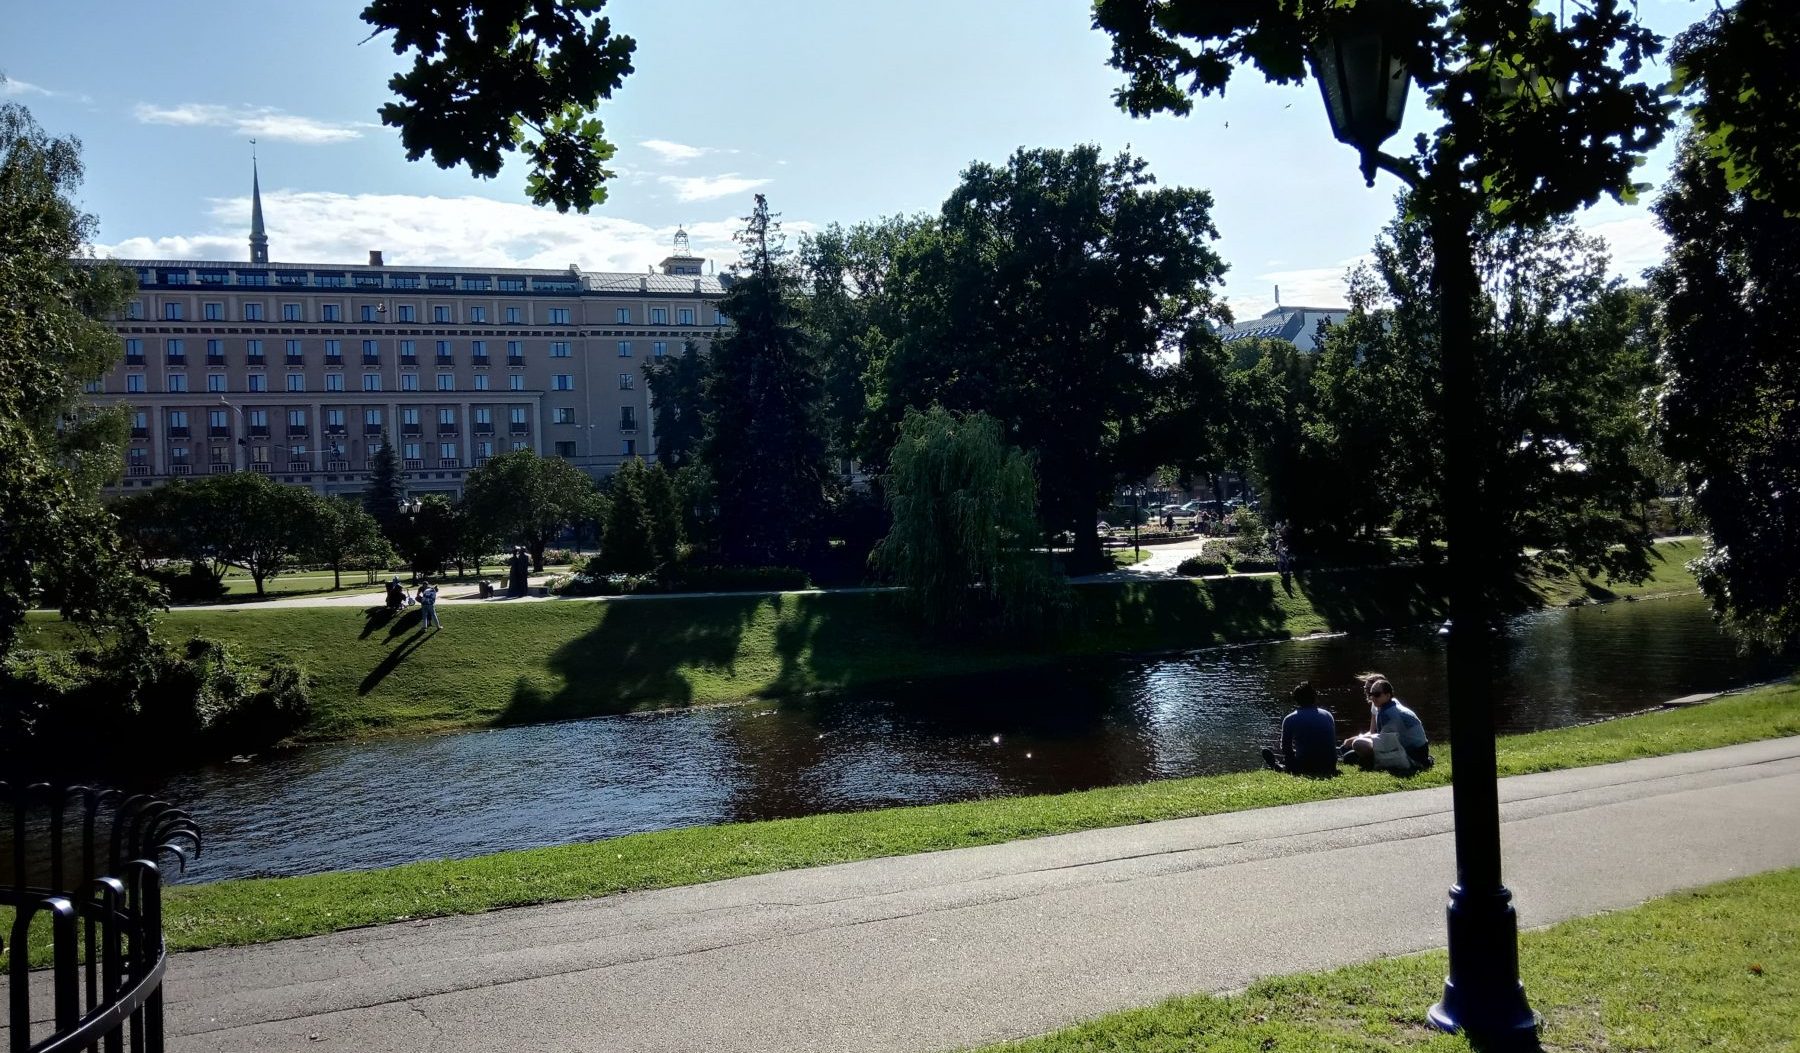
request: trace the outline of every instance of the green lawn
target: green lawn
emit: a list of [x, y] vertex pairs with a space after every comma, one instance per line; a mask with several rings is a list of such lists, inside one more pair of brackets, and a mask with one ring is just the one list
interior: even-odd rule
[[1151, 549], [1140, 546], [1129, 546], [1107, 550], [1106, 555], [1111, 565], [1115, 568], [1130, 566], [1143, 561], [1149, 557]]
[[[1629, 910], [1571, 921], [1521, 935], [1521, 970], [1532, 1007], [1543, 1016], [1542, 1043], [1547, 1049], [1586, 1051], [1794, 1050], [1800, 1030], [1800, 870], [1788, 870], [1679, 893]], [[984, 1053], [1176, 1053], [1182, 1051], [1360, 1050], [1467, 1051], [1467, 1040], [1438, 1033], [1424, 1022], [1425, 1009], [1441, 995], [1447, 956], [1439, 951], [1257, 982], [1239, 995], [1181, 997], [1154, 1007], [1112, 1014], [1050, 1035], [986, 1048]]]
[[[443, 632], [423, 633], [416, 607], [392, 622], [355, 607], [230, 610], [185, 607], [160, 616], [159, 632], [178, 639], [197, 634], [222, 640], [246, 657], [290, 656], [311, 676], [316, 715], [303, 736], [314, 740], [536, 721], [786, 695], [922, 675], [943, 675], [1022, 666], [1070, 656], [1168, 650], [1424, 621], [1441, 616], [1441, 595], [1426, 567], [1393, 568], [1297, 574], [1291, 594], [1272, 576], [1203, 581], [1182, 580], [1077, 586], [1073, 629], [1040, 646], [1005, 646], [944, 639], [920, 631], [885, 593], [838, 593], [455, 605], [442, 608]], [[1691, 543], [1664, 548], [1657, 578], [1640, 586], [1612, 585], [1619, 597], [1694, 587], [1682, 566], [1698, 549]], [[35, 615], [30, 623], [40, 644], [53, 647], [72, 635], [51, 616]], [[1587, 592], [1578, 582], [1544, 582], [1541, 589], [1547, 603]]]
[[[1045, 795], [660, 831], [597, 842], [305, 877], [231, 881], [169, 889], [165, 905], [170, 945], [185, 948], [251, 943], [420, 917], [473, 913], [511, 906], [575, 899], [880, 857], [1004, 842], [1046, 835], [1333, 798], [1369, 795], [1448, 784], [1449, 763], [1406, 781], [1381, 773], [1348, 772], [1332, 780], [1303, 780], [1263, 770]], [[1706, 705], [1635, 716], [1583, 727], [1501, 738], [1497, 762], [1503, 776], [1670, 754], [1800, 733], [1800, 680], [1731, 696]]]

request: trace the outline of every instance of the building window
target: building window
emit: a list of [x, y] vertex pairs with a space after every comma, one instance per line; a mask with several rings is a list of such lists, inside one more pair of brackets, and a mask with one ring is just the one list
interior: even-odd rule
[[286, 390], [290, 392], [302, 392], [306, 391], [305, 375], [301, 373], [288, 373], [286, 379]]
[[168, 358], [174, 360], [179, 360], [184, 358], [184, 347], [182, 339], [170, 338], [165, 340], [165, 352]]
[[567, 308], [551, 308], [548, 310], [549, 324], [565, 325], [570, 324], [570, 310]]
[[503, 277], [498, 280], [498, 287], [500, 291], [509, 292], [523, 292], [525, 289], [525, 280], [522, 278], [507, 278]]
[[341, 408], [327, 408], [325, 412], [325, 420], [328, 430], [343, 430], [345, 423], [345, 411]]
[[413, 373], [405, 373], [400, 376], [401, 385], [400, 390], [405, 391], [419, 391], [419, 383], [417, 374]]
[[440, 457], [444, 460], [455, 460], [458, 455], [458, 447], [456, 443], [452, 442], [442, 442], [440, 445]]
[[726, 324], [727, 320], [722, 311], [714, 309], [714, 326], [720, 326]]
[[474, 278], [465, 277], [463, 280], [463, 288], [467, 291], [487, 291], [490, 287], [491, 283], [489, 279], [484, 277]]
[[260, 373], [246, 375], [246, 390], [253, 393], [267, 392], [267, 376]]
[[435, 349], [436, 355], [440, 358], [450, 357], [452, 353], [450, 341], [446, 340], [439, 340], [435, 342]]
[[474, 390], [481, 391], [489, 390], [489, 376], [485, 373], [479, 373], [474, 376]]
[[454, 278], [448, 275], [427, 275], [427, 284], [429, 288], [438, 289], [449, 289], [454, 288]]
[[618, 357], [625, 358], [632, 357], [632, 349], [631, 342], [627, 341], [621, 341], [617, 343]]
[[550, 357], [555, 358], [567, 358], [571, 357], [571, 346], [569, 342], [552, 342], [550, 345]]
[[452, 373], [437, 373], [436, 378], [437, 390], [442, 391], [455, 391], [455, 375]]
[[185, 446], [175, 446], [170, 449], [171, 462], [176, 465], [185, 465], [189, 462], [190, 454], [189, 448]]
[[615, 309], [615, 319], [616, 323], [629, 323], [631, 320], [631, 313], [629, 307], [620, 307]]
[[341, 315], [341, 305], [335, 304], [325, 304], [321, 306], [321, 321], [328, 322], [339, 322], [342, 320]]
[[552, 377], [552, 390], [565, 391], [573, 390], [573, 378], [572, 374], [557, 374]]
[[527, 422], [527, 409], [524, 407], [516, 407], [510, 407], [509, 418], [512, 425], [524, 426]]
[[487, 425], [491, 426], [492, 420], [492, 411], [490, 407], [477, 407], [473, 409], [473, 422], [478, 425]]
[[514, 391], [521, 391], [525, 390], [523, 375], [513, 374], [508, 376], [509, 385], [507, 390]]
[[315, 287], [330, 288], [340, 288], [346, 286], [344, 275], [330, 275], [314, 274], [314, 283]]
[[438, 418], [440, 427], [454, 427], [456, 421], [454, 408], [440, 408]]
[[471, 306], [469, 309], [469, 321], [472, 323], [484, 323], [487, 321], [486, 308], [483, 306]]
[[306, 411], [301, 409], [292, 409], [288, 411], [287, 423], [289, 432], [303, 431], [306, 426]]
[[628, 458], [636, 456], [636, 440], [632, 438], [627, 438], [622, 440], [621, 449], [621, 456]]
[[379, 430], [382, 424], [382, 411], [378, 409], [365, 409], [365, 429]]
[[574, 424], [576, 421], [574, 407], [558, 407], [555, 411], [555, 423], [560, 424]]
[[203, 305], [203, 321], [221, 321], [225, 320], [223, 303], [207, 302]]
[[523, 363], [523, 346], [522, 341], [513, 340], [507, 342], [507, 353], [509, 361], [509, 365], [517, 365]]
[[362, 341], [362, 352], [366, 363], [378, 360], [379, 356], [379, 346], [376, 340], [369, 339]]
[[127, 393], [144, 393], [146, 389], [145, 384], [145, 378], [143, 374], [128, 374], [126, 378], [126, 389]]
[[170, 373], [166, 379], [166, 392], [184, 392], [188, 391], [186, 375], [181, 373]]
[[143, 342], [142, 338], [128, 338], [124, 342], [126, 356], [128, 364], [141, 364], [144, 356]]
[[132, 447], [129, 451], [129, 462], [134, 467], [145, 467], [147, 464], [147, 449], [143, 447]]
[[222, 393], [227, 391], [227, 378], [224, 374], [214, 373], [207, 376], [207, 391], [210, 393]]
[[620, 406], [619, 423], [620, 430], [636, 430], [635, 406]]
[[576, 443], [573, 441], [559, 441], [554, 444], [554, 452], [556, 456], [564, 458], [572, 458], [576, 456]]
[[264, 321], [264, 305], [260, 302], [251, 302], [242, 304], [243, 321]]
[[416, 363], [416, 342], [411, 340], [403, 340], [399, 342], [398, 349], [403, 364], [410, 362]]
[[132, 300], [127, 303], [126, 310], [126, 318], [130, 320], [142, 320], [144, 317], [144, 306], [142, 302], [137, 300]]
[[377, 392], [382, 390], [382, 379], [380, 374], [376, 373], [365, 373], [362, 377], [362, 390], [368, 392]]
[[389, 284], [395, 288], [417, 288], [419, 285], [419, 280], [417, 276], [411, 276], [389, 275]]
[[440, 305], [433, 308], [434, 321], [438, 323], [447, 323], [451, 321], [451, 307]]
[[490, 440], [482, 440], [475, 443], [475, 453], [478, 458], [488, 458], [493, 455], [494, 443]]
[[485, 364], [488, 354], [485, 340], [476, 340], [472, 342], [471, 348], [472, 358], [476, 360], [477, 364]]
[[650, 312], [651, 318], [650, 320], [653, 325], [667, 325], [667, 308], [652, 308]]
[[523, 322], [522, 313], [522, 309], [518, 307], [505, 307], [505, 321], [509, 324], [519, 324]]
[[165, 303], [163, 316], [165, 320], [181, 320], [183, 317], [183, 308], [181, 303]]
[[341, 363], [342, 353], [341, 340], [332, 339], [324, 341], [324, 353], [328, 364], [332, 364], [334, 360]]
[[414, 305], [399, 305], [397, 308], [397, 320], [400, 322], [410, 323], [416, 321], [416, 309]]
[[211, 364], [218, 364], [222, 363], [224, 353], [223, 350], [223, 341], [218, 339], [208, 339], [206, 342], [206, 353], [209, 360], [219, 360]]
[[245, 345], [247, 358], [251, 364], [261, 365], [264, 355], [263, 341], [259, 339], [248, 339]]
[[328, 373], [325, 377], [325, 390], [328, 392], [341, 392], [345, 390], [343, 373]]
[[304, 321], [302, 305], [298, 303], [284, 303], [282, 306], [282, 320], [291, 322]]
[[421, 458], [422, 454], [422, 444], [417, 442], [411, 442], [402, 444], [403, 456], [405, 460], [417, 460]]
[[419, 425], [421, 420], [419, 407], [403, 407], [401, 410], [401, 420], [403, 425], [409, 425], [415, 427]]
[[171, 410], [168, 415], [169, 426], [172, 432], [176, 429], [180, 429], [185, 430], [188, 426], [188, 415], [186, 411], [180, 410]]
[[634, 374], [628, 373], [620, 373], [618, 376], [619, 390], [632, 390], [634, 387]]
[[103, 380], [96, 379], [84, 382], [84, 391], [89, 394], [99, 394], [104, 393], [104, 384]]
[[515, 452], [528, 448], [529, 444], [526, 440], [513, 440], [510, 445], [510, 449]]
[[666, 352], [666, 342], [662, 341], [655, 341], [652, 346], [654, 359], [659, 360], [664, 359]]
[[694, 324], [694, 310], [690, 308], [683, 308], [678, 310], [678, 322], [680, 325], [689, 326]]
[[227, 416], [227, 410], [221, 409], [208, 410], [209, 428], [214, 435], [223, 435], [228, 427]]

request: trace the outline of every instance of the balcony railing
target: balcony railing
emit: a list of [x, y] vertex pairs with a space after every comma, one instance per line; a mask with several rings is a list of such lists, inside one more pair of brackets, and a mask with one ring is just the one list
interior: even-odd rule
[[473, 426], [474, 433], [479, 434], [492, 434], [494, 430], [494, 425], [490, 422], [476, 422]]
[[271, 474], [273, 470], [273, 466], [270, 462], [262, 461], [251, 463], [250, 467], [252, 471], [264, 474]]
[[166, 365], [177, 367], [185, 367], [186, 361], [184, 354], [171, 354], [166, 356]]
[[350, 470], [350, 462], [346, 460], [331, 460], [326, 463], [326, 470], [329, 472], [346, 472]]
[[308, 436], [309, 432], [309, 428], [304, 425], [295, 425], [291, 424], [286, 427], [285, 435], [290, 438], [303, 438]]
[[512, 422], [509, 427], [510, 434], [525, 434], [529, 432], [529, 424], [522, 422]]
[[365, 354], [362, 357], [363, 364], [366, 366], [376, 366], [380, 365], [381, 359], [379, 354]]
[[522, 355], [515, 356], [510, 354], [507, 358], [507, 365], [510, 367], [523, 367], [525, 363]]
[[474, 368], [483, 369], [487, 368], [490, 363], [490, 355], [482, 354], [472, 356], [471, 363]]
[[460, 467], [460, 459], [456, 458], [441, 458], [438, 463], [439, 469], [454, 469]]
[[417, 435], [421, 433], [422, 429], [422, 425], [415, 423], [406, 423], [401, 426], [401, 434], [413, 435]]
[[266, 437], [270, 435], [270, 427], [267, 425], [257, 425], [253, 424], [248, 426], [248, 434], [253, 437]]
[[230, 428], [227, 426], [208, 426], [208, 436], [212, 438], [230, 438]]
[[147, 476], [149, 473], [149, 469], [148, 465], [142, 464], [132, 464], [127, 467], [127, 475], [137, 477]]
[[141, 367], [145, 365], [145, 355], [141, 354], [126, 354], [124, 361], [127, 366], [136, 366]]
[[170, 466], [170, 471], [171, 475], [184, 476], [191, 474], [191, 465], [187, 463], [177, 463]]
[[222, 354], [208, 354], [206, 357], [206, 365], [213, 367], [222, 367], [227, 364], [226, 357]]
[[452, 423], [440, 423], [438, 427], [438, 434], [443, 435], [453, 435], [457, 434], [459, 429], [457, 424]]
[[424, 463], [422, 459], [403, 459], [402, 465], [404, 470], [410, 471], [423, 469]]
[[436, 356], [436, 365], [443, 367], [454, 366], [455, 360], [453, 355], [443, 355], [441, 354]]
[[365, 423], [364, 432], [365, 436], [378, 436], [384, 430], [382, 424], [369, 424]]
[[149, 429], [146, 427], [132, 427], [130, 430], [130, 437], [134, 439], [146, 439], [149, 435]]
[[342, 367], [344, 363], [344, 359], [342, 355], [326, 355], [324, 358], [324, 364], [328, 367]]
[[168, 436], [172, 438], [187, 438], [190, 434], [190, 428], [186, 426], [177, 426], [171, 425], [168, 429]]
[[298, 355], [290, 354], [285, 356], [285, 364], [289, 366], [304, 366], [304, 355]]
[[267, 356], [262, 354], [246, 354], [246, 366], [259, 368], [266, 366]]
[[417, 367], [419, 358], [415, 355], [401, 354], [399, 357], [399, 364], [404, 367]]
[[211, 474], [229, 474], [234, 470], [234, 466], [230, 462], [214, 461], [209, 466], [209, 470]]

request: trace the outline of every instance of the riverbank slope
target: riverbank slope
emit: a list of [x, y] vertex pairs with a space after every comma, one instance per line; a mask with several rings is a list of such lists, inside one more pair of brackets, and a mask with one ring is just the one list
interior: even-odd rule
[[[1442, 615], [1441, 591], [1427, 568], [1402, 566], [1297, 574], [1289, 591], [1274, 575], [1076, 586], [1073, 626], [1049, 645], [1022, 646], [946, 640], [920, 631], [883, 592], [828, 592], [466, 605], [442, 609], [443, 631], [425, 631], [415, 609], [394, 620], [356, 608], [176, 609], [158, 618], [159, 631], [172, 638], [203, 636], [223, 641], [244, 658], [292, 657], [310, 676], [316, 713], [301, 737], [322, 740], [540, 721], [799, 694], [903, 678], [1016, 668], [1067, 657], [1180, 649], [1428, 621]], [[1544, 578], [1532, 584], [1531, 602], [1551, 605], [1692, 590], [1685, 563], [1699, 553], [1697, 541], [1663, 544], [1651, 580], [1635, 585]], [[51, 618], [32, 622], [39, 642], [67, 641], [72, 634]]]

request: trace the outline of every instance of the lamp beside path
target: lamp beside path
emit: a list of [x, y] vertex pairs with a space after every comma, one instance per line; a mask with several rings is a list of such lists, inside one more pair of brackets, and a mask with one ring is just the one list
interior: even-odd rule
[[1492, 569], [1492, 554], [1481, 520], [1482, 465], [1479, 456], [1483, 415], [1473, 384], [1474, 304], [1478, 289], [1473, 260], [1473, 210], [1457, 185], [1435, 186], [1432, 177], [1379, 149], [1401, 127], [1410, 76], [1393, 34], [1398, 0], [1362, 0], [1334, 21], [1332, 31], [1309, 50], [1335, 138], [1360, 151], [1362, 175], [1372, 187], [1376, 168], [1392, 172], [1416, 192], [1416, 205], [1428, 219], [1433, 243], [1433, 290], [1437, 301], [1446, 426], [1443, 492], [1451, 625], [1447, 667], [1457, 874], [1447, 907], [1449, 969], [1442, 1000], [1428, 1010], [1431, 1023], [1445, 1031], [1463, 1031], [1479, 1048], [1504, 1050], [1538, 1048], [1538, 1018], [1528, 1004], [1518, 970], [1516, 914], [1502, 876], [1491, 677], [1494, 609], [1482, 576]]

